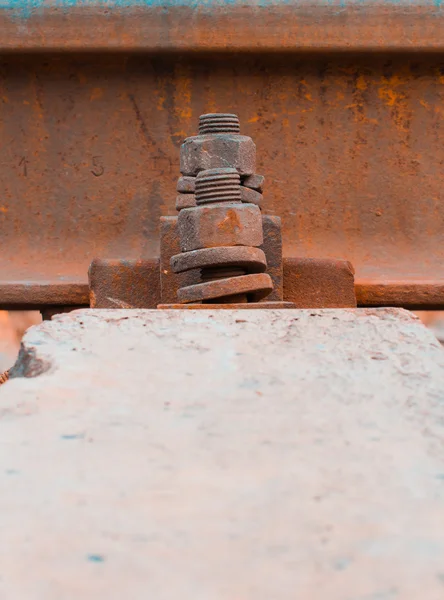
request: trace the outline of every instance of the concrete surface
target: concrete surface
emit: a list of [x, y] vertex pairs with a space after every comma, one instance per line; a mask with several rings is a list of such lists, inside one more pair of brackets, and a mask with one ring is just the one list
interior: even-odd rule
[[444, 352], [432, 335], [412, 314], [396, 309], [352, 310], [301, 311], [84, 311], [63, 315], [29, 330], [15, 374], [40, 376], [14, 379], [0, 388], [0, 598], [10, 600], [147, 600], [443, 600], [444, 588]]

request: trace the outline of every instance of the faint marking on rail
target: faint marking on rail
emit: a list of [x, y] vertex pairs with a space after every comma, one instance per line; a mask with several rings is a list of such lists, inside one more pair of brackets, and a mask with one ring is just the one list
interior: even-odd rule
[[95, 177], [99, 177], [103, 175], [105, 170], [104, 166], [101, 164], [100, 157], [95, 155], [92, 159], [93, 168], [91, 172]]
[[165, 158], [166, 156], [165, 152], [159, 147], [155, 139], [153, 138], [147, 125], [144, 117], [134, 94], [127, 94], [134, 112], [142, 134], [146, 144], [149, 149], [156, 147], [157, 151], [161, 157]]
[[22, 157], [19, 163], [19, 167], [22, 166], [23, 168], [23, 176], [26, 177], [28, 172], [27, 167], [28, 162], [26, 158], [27, 157]]

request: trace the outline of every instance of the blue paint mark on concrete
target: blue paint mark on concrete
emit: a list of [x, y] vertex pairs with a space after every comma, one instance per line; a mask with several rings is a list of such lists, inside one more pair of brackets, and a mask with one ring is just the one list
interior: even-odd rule
[[346, 557], [342, 558], [340, 558], [335, 561], [333, 565], [335, 569], [341, 571], [346, 569], [351, 563], [352, 562], [350, 558]]
[[59, 437], [64, 440], [83, 439], [84, 435], [83, 433], [79, 433], [77, 434], [64, 434]]
[[87, 557], [88, 562], [101, 563], [105, 561], [105, 557], [103, 555], [97, 554], [88, 554]]

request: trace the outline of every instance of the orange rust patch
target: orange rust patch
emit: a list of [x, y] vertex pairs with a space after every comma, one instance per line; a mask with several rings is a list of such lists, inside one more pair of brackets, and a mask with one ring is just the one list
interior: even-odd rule
[[91, 101], [97, 100], [103, 97], [103, 89], [99, 88], [93, 88], [90, 98]]
[[228, 233], [232, 231], [238, 231], [242, 226], [237, 212], [234, 208], [227, 211], [226, 217], [216, 226], [221, 232]]

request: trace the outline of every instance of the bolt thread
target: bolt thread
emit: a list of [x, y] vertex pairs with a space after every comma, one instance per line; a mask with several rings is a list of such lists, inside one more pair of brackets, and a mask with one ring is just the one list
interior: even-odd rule
[[219, 202], [241, 202], [240, 177], [236, 170], [231, 168], [221, 168], [202, 171], [196, 176], [196, 188], [195, 195], [197, 205]]
[[240, 130], [240, 125], [238, 116], [234, 114], [212, 113], [200, 115], [199, 122], [199, 134], [202, 135], [220, 133], [230, 133], [239, 134]]

